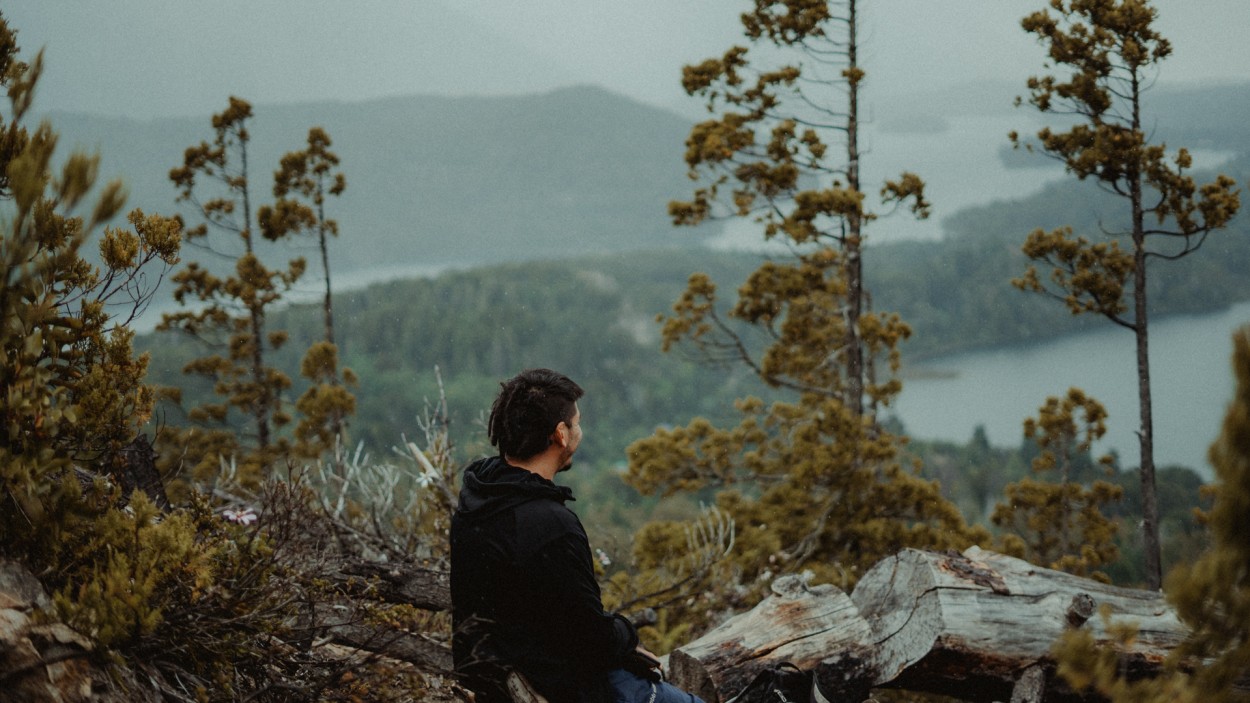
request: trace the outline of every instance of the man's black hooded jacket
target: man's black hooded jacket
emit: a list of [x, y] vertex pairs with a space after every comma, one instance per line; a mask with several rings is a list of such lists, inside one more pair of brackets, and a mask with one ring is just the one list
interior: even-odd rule
[[552, 703], [576, 703], [609, 700], [605, 672], [619, 667], [638, 642], [636, 631], [626, 619], [604, 612], [599, 587], [595, 579], [588, 540], [580, 521], [563, 503], [573, 499], [571, 491], [529, 471], [509, 465], [498, 456], [473, 462], [464, 472], [459, 505], [451, 521], [451, 589], [453, 604], [453, 655], [457, 671], [484, 703], [508, 699], [496, 688], [503, 666], [523, 673]]

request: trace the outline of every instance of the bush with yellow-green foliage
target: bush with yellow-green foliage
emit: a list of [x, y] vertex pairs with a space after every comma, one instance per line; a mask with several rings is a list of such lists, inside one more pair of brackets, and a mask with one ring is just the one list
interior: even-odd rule
[[[607, 610], [625, 613], [644, 626], [638, 629], [640, 637], [648, 650], [664, 653], [688, 642], [703, 629], [752, 604], [753, 591], [742, 584], [741, 569], [729, 557], [734, 551], [737, 530], [732, 515], [713, 507], [705, 507], [697, 518], [690, 521], [653, 521], [646, 524], [634, 535], [632, 563], [625, 569], [619, 569], [603, 582], [603, 598]], [[653, 618], [642, 617], [648, 610], [655, 614]]]
[[1194, 634], [1182, 649], [1183, 654], [1211, 660], [1195, 677], [1195, 685], [1206, 699], [1232, 699], [1228, 686], [1236, 678], [1250, 676], [1250, 544], [1246, 537], [1250, 532], [1250, 328], [1243, 328], [1234, 338], [1234, 369], [1237, 380], [1236, 394], [1225, 418], [1222, 433], [1210, 451], [1210, 460], [1216, 475], [1215, 503], [1207, 520], [1212, 539], [1212, 548], [1192, 564], [1180, 567], [1171, 574], [1166, 584], [1167, 591], [1181, 618], [1194, 629]]
[[179, 221], [134, 211], [128, 216], [133, 229], [105, 227], [100, 243], [101, 267], [88, 262], [79, 254], [90, 234], [115, 217], [123, 205], [124, 192], [119, 182], [108, 183], [92, 203], [89, 196], [96, 180], [98, 158], [79, 153], [70, 154], [58, 171], [52, 167], [58, 138], [47, 121], [32, 129], [26, 125], [35, 86], [43, 69], [41, 54], [28, 64], [19, 59], [16, 34], [0, 16], [0, 85], [7, 90], [10, 108], [0, 128], [0, 314], [0, 386], [4, 395], [0, 415], [0, 526], [5, 555], [28, 559], [42, 569], [54, 564], [67, 533], [82, 527], [93, 511], [81, 498], [81, 487], [72, 470], [78, 464], [106, 474], [119, 452], [152, 413], [153, 392], [141, 382], [149, 359], [132, 355], [132, 333], [122, 325], [152, 294], [139, 272], [165, 270], [177, 261], [181, 229]]
[[[645, 491], [716, 490], [714, 506], [734, 520], [736, 534], [732, 546], [700, 588], [687, 589], [688, 598], [664, 602], [669, 623], [680, 623], [697, 633], [722, 619], [727, 610], [750, 607], [762, 597], [772, 576], [810, 570], [818, 581], [831, 583], [849, 591], [870, 566], [903, 548], [960, 549], [989, 537], [984, 530], [968, 526], [955, 506], [943, 497], [935, 483], [923, 479], [897, 458], [901, 439], [852, 413], [835, 398], [805, 393], [797, 402], [766, 405], [753, 398], [740, 403], [744, 420], [735, 428], [721, 429], [699, 419], [684, 427], [663, 430], [630, 446], [630, 481]], [[655, 524], [644, 529], [633, 550], [641, 579], [655, 579], [657, 574], [675, 583], [686, 579], [682, 569], [672, 567], [685, 557], [681, 524]]]
[[[249, 508], [223, 509], [203, 494], [195, 494], [187, 507], [163, 516], [138, 493], [129, 510], [108, 509], [94, 522], [92, 531], [82, 531], [63, 560], [77, 571], [54, 595], [57, 616], [95, 641], [102, 662], [139, 675], [113, 678], [101, 684], [123, 699], [141, 699], [154, 692], [170, 701], [408, 700], [431, 687], [429, 672], [361, 648], [329, 647], [328, 628], [344, 623], [374, 627], [379, 643], [405, 629], [423, 632], [427, 638], [447, 631], [446, 618], [424, 614], [409, 606], [349, 599], [338, 570], [344, 560], [358, 555], [367, 518], [336, 520], [326, 512], [322, 493], [305, 479], [265, 483], [259, 495], [247, 497]], [[218, 485], [218, 495], [242, 496], [240, 485]]]
[[84, 580], [69, 584], [55, 596], [57, 608], [67, 622], [103, 646], [110, 647], [136, 642], [153, 633], [162, 622], [162, 612], [178, 599], [194, 600], [214, 582], [211, 550], [205, 548], [188, 513], [173, 514], [162, 520], [156, 506], [141, 493], [136, 493], [128, 511], [108, 510], [96, 519], [90, 537], [68, 558], [92, 565]]

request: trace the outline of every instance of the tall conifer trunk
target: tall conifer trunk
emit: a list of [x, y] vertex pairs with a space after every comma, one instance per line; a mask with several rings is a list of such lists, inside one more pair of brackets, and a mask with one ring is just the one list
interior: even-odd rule
[[[335, 345], [335, 339], [332, 309], [332, 293], [330, 267], [328, 257], [327, 228], [324, 210], [324, 193], [319, 183], [317, 194], [317, 206], [319, 229], [318, 234], [325, 284], [324, 311], [325, 341], [331, 345]], [[342, 411], [336, 408], [331, 412], [330, 429], [333, 435], [340, 438], [345, 445], [347, 439], [343, 437], [344, 429], [344, 419]], [[332, 385], [339, 385], [340, 381], [336, 369], [330, 380]], [[336, 460], [336, 468], [343, 474], [342, 460]]]
[[[1146, 280], [1146, 251], [1142, 183], [1142, 176], [1139, 163], [1134, 160], [1130, 176], [1134, 256], [1134, 299], [1135, 315], [1134, 324], [1139, 400], [1139, 413], [1140, 473], [1143, 517], [1142, 524], [1143, 542], [1147, 582], [1150, 589], [1157, 590], [1162, 587], [1161, 546], [1160, 542], [1153, 447], [1153, 430], [1148, 341], [1148, 314]], [[1132, 97], [1132, 126], [1135, 134], [1141, 134], [1139, 73], [1135, 69], [1131, 75]]]
[[[328, 248], [324, 224], [320, 233], [319, 242], [325, 282], [324, 313], [325, 340], [331, 344], [335, 344], [335, 340], [332, 310], [332, 293], [330, 272], [328, 256]], [[324, 223], [324, 210], [319, 204], [319, 221]]]
[[[1142, 182], [1142, 176], [1139, 163], [1134, 160], [1129, 174], [1132, 217], [1132, 235], [1134, 246], [1134, 325], [1139, 402], [1139, 418], [1140, 472], [1143, 518], [1142, 523], [1143, 543], [1147, 583], [1152, 590], [1162, 588], [1161, 552], [1153, 454], [1153, 431], [1148, 344], [1148, 305], [1146, 286], [1146, 250]], [[1140, 109], [1140, 88], [1138, 71], [1134, 70], [1131, 76], [1132, 127], [1135, 134], [1141, 134]]]
[[[847, 230], [844, 243], [845, 269], [847, 285], [847, 354], [846, 371], [848, 383], [846, 400], [850, 410], [858, 417], [863, 415], [864, 375], [864, 355], [859, 332], [859, 325], [863, 304], [862, 259], [862, 215], [857, 211], [846, 216]], [[847, 143], [847, 173], [848, 187], [855, 192], [860, 192], [858, 137], [858, 87], [860, 80], [860, 70], [857, 63], [857, 8], [855, 0], [848, 0], [848, 66], [846, 71], [848, 90]]]
[[1147, 581], [1149, 588], [1156, 590], [1162, 587], [1161, 550], [1153, 448], [1152, 403], [1148, 346], [1147, 301], [1145, 281], [1145, 249], [1139, 244], [1135, 256], [1136, 271], [1134, 287], [1134, 298], [1136, 307], [1135, 330], [1140, 419], [1139, 439], [1140, 443], [1140, 475], [1142, 490], [1142, 509], [1143, 513], [1142, 530]]

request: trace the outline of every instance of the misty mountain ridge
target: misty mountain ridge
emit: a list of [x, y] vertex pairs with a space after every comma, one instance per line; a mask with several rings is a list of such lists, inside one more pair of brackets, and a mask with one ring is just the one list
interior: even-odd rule
[[[355, 102], [338, 101], [280, 105], [254, 104], [249, 157], [253, 206], [269, 201], [273, 171], [283, 153], [303, 148], [309, 127], [322, 125], [331, 135], [349, 186], [341, 198], [328, 200], [326, 214], [339, 220], [342, 236], [331, 244], [332, 268], [342, 273], [383, 265], [464, 265], [547, 258], [696, 242], [697, 234], [675, 238], [666, 213], [667, 201], [690, 188], [681, 156], [689, 121], [593, 86], [577, 86], [534, 95], [495, 97], [407, 96]], [[50, 116], [66, 147], [100, 151], [102, 177], [122, 177], [130, 193], [127, 207], [165, 213], [181, 211], [194, 223], [199, 218], [174, 203], [175, 189], [168, 179], [169, 169], [181, 163], [184, 149], [213, 137], [208, 117], [140, 120], [55, 112]]]

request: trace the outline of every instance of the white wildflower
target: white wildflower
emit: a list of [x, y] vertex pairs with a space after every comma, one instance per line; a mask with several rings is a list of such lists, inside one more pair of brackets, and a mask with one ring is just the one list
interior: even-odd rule
[[243, 525], [250, 525], [258, 521], [258, 515], [250, 508], [246, 508], [239, 510], [227, 509], [222, 512], [222, 518], [230, 522]]

